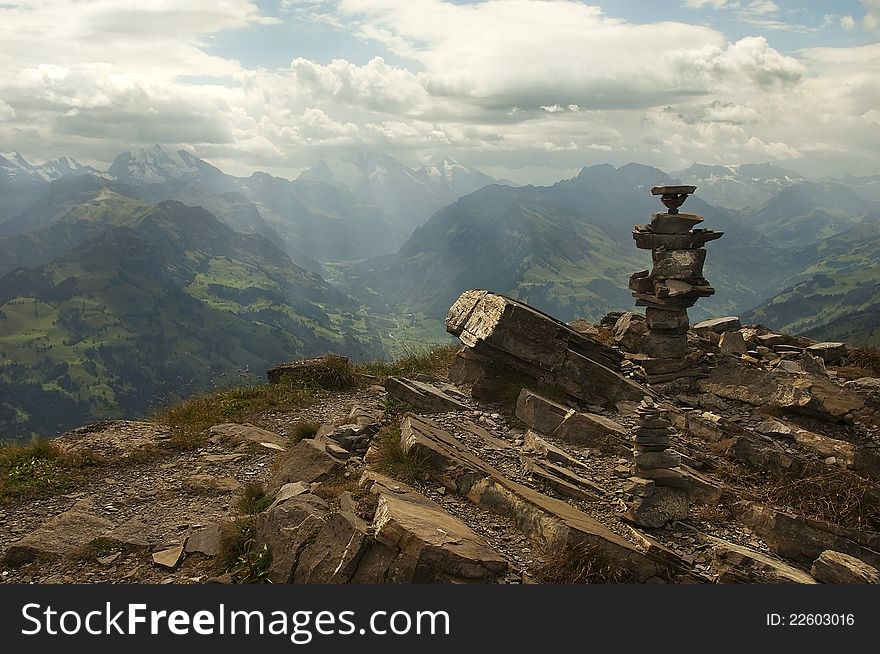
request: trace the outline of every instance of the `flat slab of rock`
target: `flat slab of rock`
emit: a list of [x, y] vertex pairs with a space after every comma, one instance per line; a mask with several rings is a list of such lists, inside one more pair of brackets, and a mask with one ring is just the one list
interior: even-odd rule
[[724, 332], [739, 330], [742, 326], [739, 318], [735, 316], [726, 316], [705, 320], [697, 323], [692, 326], [693, 330], [698, 332], [703, 331], [710, 331], [720, 334]]
[[85, 499], [79, 501], [71, 508], [48, 519], [34, 530], [10, 546], [6, 554], [6, 558], [19, 564], [25, 563], [41, 558], [57, 558], [68, 555], [85, 546], [94, 539], [104, 536], [114, 528], [114, 523], [98, 512], [91, 500]]
[[[471, 581], [492, 581], [507, 571], [507, 562], [486, 543], [484, 539], [436, 503], [414, 490], [395, 482], [393, 490], [378, 484], [373, 485], [372, 490], [380, 496], [373, 524], [376, 540], [400, 553], [401, 558], [412, 564], [412, 582], [419, 583], [455, 579]], [[397, 564], [409, 567], [404, 560]]]
[[807, 573], [781, 561], [749, 548], [714, 537], [708, 536], [707, 541], [711, 544], [714, 557], [713, 567], [719, 575], [719, 583], [787, 583], [816, 584], [815, 580]]
[[617, 400], [640, 399], [650, 391], [620, 374], [621, 353], [516, 300], [483, 290], [470, 290], [462, 294], [449, 310], [445, 322], [447, 331], [458, 337], [464, 345], [493, 364], [501, 365], [558, 388], [570, 396], [597, 404], [613, 405]]
[[258, 444], [269, 443], [284, 448], [287, 444], [287, 440], [275, 433], [255, 426], [251, 424], [224, 423], [212, 426], [209, 430], [210, 435], [219, 439], [228, 439], [232, 441], [248, 441]]
[[570, 408], [531, 391], [527, 389], [523, 389], [518, 396], [515, 413], [516, 417], [533, 429], [541, 433], [550, 434], [560, 425], [570, 410]]
[[222, 524], [217, 523], [198, 528], [191, 531], [187, 539], [185, 549], [185, 553], [199, 553], [212, 557], [219, 555], [223, 528]]
[[846, 584], [880, 584], [880, 570], [852, 556], [831, 550], [825, 550], [813, 564], [811, 568], [811, 574], [818, 581], [823, 583]]
[[832, 364], [837, 362], [841, 359], [846, 356], [847, 350], [846, 344], [841, 342], [820, 342], [807, 347], [805, 351], [813, 355], [821, 357], [826, 364]]
[[156, 552], [152, 554], [152, 560], [155, 565], [172, 569], [176, 568], [183, 556], [184, 550], [184, 545], [179, 545]]
[[389, 377], [385, 383], [385, 389], [390, 396], [415, 408], [429, 412], [469, 411], [470, 407], [449, 395], [431, 384], [399, 377]]

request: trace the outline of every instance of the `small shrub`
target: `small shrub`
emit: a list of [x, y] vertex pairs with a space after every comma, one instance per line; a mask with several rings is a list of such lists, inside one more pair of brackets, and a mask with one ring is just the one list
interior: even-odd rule
[[238, 583], [270, 583], [268, 578], [272, 557], [271, 552], [266, 545], [254, 551], [254, 528], [253, 519], [249, 517], [240, 519], [226, 525], [221, 532], [220, 547], [217, 562], [222, 572], [231, 573]]
[[316, 436], [321, 426], [320, 423], [309, 421], [300, 421], [294, 425], [290, 439], [294, 444], [299, 442], [304, 439], [311, 438]]
[[532, 571], [537, 582], [549, 584], [589, 584], [612, 583], [633, 583], [637, 581], [630, 570], [623, 567], [618, 563], [607, 559], [597, 548], [586, 543], [575, 545], [567, 545], [561, 548], [547, 549], [542, 562]]
[[373, 465], [380, 472], [405, 483], [411, 483], [425, 478], [430, 468], [428, 461], [411, 455], [404, 451], [400, 442], [401, 435], [400, 426], [392, 425], [381, 430], [374, 438], [372, 444], [377, 450], [378, 456]]
[[272, 496], [267, 494], [266, 490], [263, 484], [258, 482], [247, 482], [242, 487], [237, 503], [237, 507], [240, 512], [245, 514], [252, 515], [262, 512], [271, 505], [274, 500]]

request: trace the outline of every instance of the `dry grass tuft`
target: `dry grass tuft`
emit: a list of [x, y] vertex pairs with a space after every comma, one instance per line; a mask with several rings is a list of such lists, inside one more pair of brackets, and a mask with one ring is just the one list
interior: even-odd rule
[[247, 482], [241, 488], [236, 506], [241, 513], [249, 515], [253, 515], [262, 512], [271, 505], [274, 500], [272, 496], [268, 494], [264, 485], [258, 482]]
[[300, 421], [294, 425], [290, 438], [291, 441], [294, 445], [304, 439], [313, 438], [318, 432], [321, 426], [320, 423], [309, 421]]
[[239, 519], [225, 525], [221, 533], [220, 550], [216, 560], [219, 568], [222, 572], [231, 573], [236, 583], [270, 583], [268, 579], [269, 569], [272, 559], [272, 554], [266, 546], [254, 550], [254, 523], [251, 517]]
[[411, 484], [426, 477], [430, 469], [429, 463], [425, 460], [411, 455], [403, 449], [400, 442], [401, 434], [399, 425], [392, 425], [384, 428], [374, 437], [372, 444], [377, 450], [378, 456], [373, 465], [374, 469], [384, 474], [407, 484]]
[[373, 378], [371, 383], [381, 383], [387, 378], [393, 376], [411, 377], [420, 374], [445, 376], [459, 348], [458, 345], [449, 344], [421, 352], [413, 352], [392, 362], [379, 361], [357, 364], [354, 368], [355, 373], [363, 377]]
[[851, 367], [865, 369], [871, 372], [869, 375], [861, 375], [866, 376], [880, 377], [880, 347], [874, 346], [869, 346], [858, 348], [849, 348], [846, 358]]
[[533, 570], [533, 575], [538, 582], [548, 584], [592, 584], [615, 583], [632, 583], [636, 581], [631, 571], [622, 567], [616, 562], [608, 560], [596, 547], [585, 543], [575, 545], [567, 545], [561, 548], [550, 549], [546, 552], [542, 563]]

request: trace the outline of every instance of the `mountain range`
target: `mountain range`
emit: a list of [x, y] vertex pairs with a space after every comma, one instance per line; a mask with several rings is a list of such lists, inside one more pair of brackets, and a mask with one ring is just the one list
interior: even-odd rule
[[442, 156], [417, 169], [378, 152], [364, 152], [343, 158], [324, 157], [293, 181], [258, 171], [247, 177], [232, 176], [185, 150], [171, 151], [158, 146], [122, 153], [105, 172], [65, 158], [37, 165], [14, 153], [0, 158], [0, 435], [18, 438], [57, 431], [90, 419], [138, 415], [156, 405], [289, 359], [333, 351], [356, 357], [380, 357], [446, 340], [441, 318], [461, 291], [479, 286], [512, 295], [563, 320], [601, 318], [604, 313], [633, 306], [626, 282], [632, 272], [650, 267], [650, 254], [633, 247], [631, 227], [662, 208], [649, 191], [656, 184], [695, 183], [699, 189], [683, 209], [705, 216], [702, 226], [726, 232], [722, 240], [709, 244], [705, 274], [718, 292], [691, 310], [692, 319], [734, 313], [776, 328], [857, 343], [879, 343], [880, 209], [873, 177], [813, 181], [774, 165], [694, 166], [671, 174], [640, 164], [590, 166], [551, 186], [515, 186]]

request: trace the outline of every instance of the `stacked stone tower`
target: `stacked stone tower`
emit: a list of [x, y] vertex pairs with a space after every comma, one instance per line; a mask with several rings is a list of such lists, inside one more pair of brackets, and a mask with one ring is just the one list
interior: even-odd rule
[[654, 213], [649, 225], [634, 225], [633, 236], [637, 247], [652, 251], [653, 268], [635, 273], [631, 276], [629, 285], [638, 306], [644, 306], [648, 332], [642, 337], [641, 352], [634, 360], [645, 372], [649, 382], [657, 383], [687, 376], [698, 376], [702, 370], [698, 364], [702, 355], [696, 353], [688, 354], [687, 337], [689, 322], [687, 311], [699, 298], [714, 295], [714, 290], [703, 276], [703, 266], [706, 256], [705, 243], [721, 237], [723, 232], [694, 228], [704, 220], [700, 215], [679, 212], [679, 207], [696, 190], [696, 186], [659, 186], [651, 189], [652, 195], [659, 195], [669, 211]]

